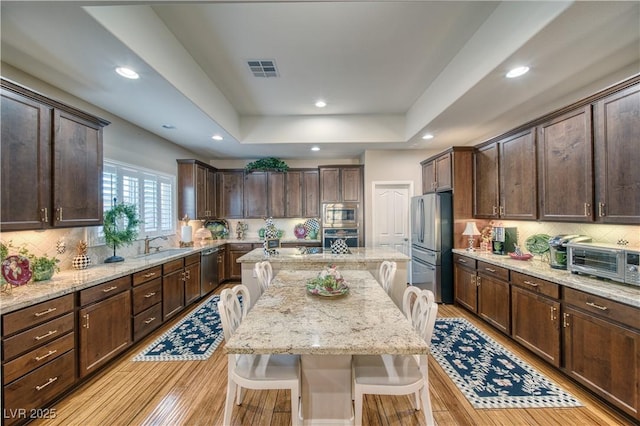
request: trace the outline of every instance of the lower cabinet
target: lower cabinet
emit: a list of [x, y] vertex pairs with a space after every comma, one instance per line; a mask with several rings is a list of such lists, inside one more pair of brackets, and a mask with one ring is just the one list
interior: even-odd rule
[[133, 321], [133, 338], [134, 342], [139, 340], [157, 328], [162, 324], [162, 283], [161, 266], [157, 266], [137, 273], [133, 275], [132, 307]]
[[238, 258], [248, 253], [255, 248], [262, 247], [262, 244], [242, 243], [228, 243], [228, 263], [229, 279], [234, 280], [241, 280], [241, 264], [237, 262]]
[[565, 288], [564, 298], [563, 315], [564, 371], [570, 376], [625, 412], [640, 420], [640, 390], [639, 386], [640, 370], [640, 310], [632, 307], [587, 294], [576, 290]]
[[200, 274], [200, 252], [186, 257], [184, 261], [185, 266], [183, 280], [184, 278], [185, 296], [185, 307], [199, 298], [201, 291]]
[[184, 265], [183, 259], [178, 259], [166, 263], [162, 266], [163, 272], [162, 283], [163, 305], [163, 322], [180, 312], [185, 307]]
[[478, 304], [478, 294], [476, 268], [476, 260], [456, 254], [454, 254], [454, 264], [453, 268], [454, 278], [454, 298], [456, 303], [477, 314]]
[[511, 317], [510, 310], [510, 285], [508, 281], [509, 273], [507, 269], [499, 267], [483, 262], [477, 262], [477, 276], [476, 281], [478, 289], [478, 304], [477, 313], [481, 317], [505, 334], [510, 334]]
[[229, 274], [228, 263], [227, 259], [228, 253], [226, 246], [220, 246], [218, 252], [217, 256], [218, 268], [218, 284], [222, 284], [225, 281], [229, 279]]

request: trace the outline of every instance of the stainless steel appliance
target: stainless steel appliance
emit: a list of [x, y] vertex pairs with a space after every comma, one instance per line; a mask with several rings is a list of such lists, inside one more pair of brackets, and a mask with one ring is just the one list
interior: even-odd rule
[[218, 248], [212, 248], [201, 251], [201, 281], [200, 286], [201, 288], [200, 295], [203, 296], [214, 290], [218, 285], [219, 280], [218, 277]]
[[322, 211], [322, 226], [326, 228], [358, 228], [358, 211], [359, 207], [358, 203], [324, 203]]
[[640, 274], [638, 270], [640, 254], [640, 249], [629, 249], [618, 245], [602, 243], [593, 243], [573, 242], [567, 243], [567, 250], [568, 270], [575, 274], [583, 274], [590, 275], [632, 285], [640, 286]]
[[449, 191], [415, 197], [411, 198], [411, 248], [412, 252], [411, 273], [411, 284], [432, 291], [437, 302], [446, 303], [453, 303], [452, 254], [453, 240], [452, 195]]
[[572, 235], [560, 234], [549, 239], [550, 255], [550, 266], [554, 269], [560, 269], [567, 270], [567, 244], [570, 242], [591, 242], [591, 237], [580, 235]]
[[348, 247], [358, 247], [359, 237], [359, 232], [358, 228], [323, 228], [323, 248], [327, 249], [331, 248], [331, 244], [335, 241], [339, 239], [343, 239]]
[[513, 253], [517, 244], [517, 228], [513, 227], [505, 227], [497, 226], [493, 227], [493, 231], [492, 250], [493, 254], [501, 255], [505, 255], [509, 253]]

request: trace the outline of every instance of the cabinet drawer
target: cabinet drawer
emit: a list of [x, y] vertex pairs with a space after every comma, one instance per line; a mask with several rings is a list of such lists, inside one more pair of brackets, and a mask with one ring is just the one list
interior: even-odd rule
[[253, 244], [249, 243], [229, 243], [228, 246], [229, 250], [238, 251], [247, 251], [247, 252], [252, 250]]
[[142, 312], [134, 317], [133, 325], [134, 333], [134, 341], [138, 340], [157, 328], [162, 324], [162, 304], [159, 303]]
[[38, 368], [59, 357], [68, 351], [74, 348], [75, 342], [75, 334], [72, 332], [13, 360], [7, 363], [3, 367], [3, 385], [7, 384], [37, 368]]
[[162, 300], [162, 278], [158, 278], [150, 282], [144, 284], [133, 289], [133, 314], [135, 315], [154, 305]]
[[631, 306], [620, 303], [601, 297], [582, 292], [564, 286], [563, 291], [564, 302], [565, 302], [585, 311], [592, 313], [601, 318], [607, 318], [640, 331], [640, 310]]
[[[73, 385], [76, 377], [75, 372], [75, 351], [71, 350], [58, 358], [35, 370], [29, 374], [3, 388], [4, 398], [4, 412], [6, 416], [9, 413], [20, 413], [19, 409], [23, 409], [27, 412], [22, 416], [28, 416], [32, 409], [43, 407], [51, 400]], [[21, 421], [25, 419], [14, 418], [15, 421]], [[14, 423], [8, 419], [7, 423]]]
[[199, 253], [196, 253], [189, 255], [184, 258], [184, 264], [185, 266], [200, 262], [201, 254]]
[[50, 321], [46, 323], [3, 340], [3, 360], [8, 360], [18, 355], [28, 351], [38, 346], [51, 341], [69, 332], [74, 330], [74, 317], [73, 313], [69, 313], [61, 317]]
[[509, 270], [486, 262], [478, 261], [477, 264], [477, 269], [478, 273], [482, 273], [482, 274], [490, 276], [503, 280], [508, 281], [509, 279]]
[[184, 266], [184, 258], [180, 258], [180, 259], [173, 260], [166, 263], [162, 265], [163, 275], [170, 274], [168, 273], [174, 272], [183, 268]]
[[515, 271], [511, 271], [511, 283], [518, 286], [534, 292], [548, 296], [556, 299], [560, 299], [560, 287], [558, 284], [524, 274]]
[[80, 291], [80, 305], [83, 306], [99, 301], [131, 288], [131, 276], [125, 276], [120, 278]]
[[466, 256], [464, 256], [454, 253], [453, 256], [454, 264], [457, 264], [463, 267], [472, 269], [476, 270], [476, 260]]
[[64, 296], [44, 302], [2, 316], [3, 326], [3, 336], [7, 336], [19, 331], [29, 328], [64, 314], [73, 310], [74, 304], [73, 294], [69, 294]]
[[162, 273], [162, 268], [160, 265], [155, 267], [144, 270], [133, 274], [133, 286], [139, 285], [156, 278], [161, 277]]

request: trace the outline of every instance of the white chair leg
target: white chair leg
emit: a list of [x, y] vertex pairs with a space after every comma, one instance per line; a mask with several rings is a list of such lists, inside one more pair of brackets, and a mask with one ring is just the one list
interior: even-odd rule
[[435, 422], [433, 416], [431, 404], [430, 400], [430, 396], [428, 388], [428, 383], [421, 389], [421, 396], [423, 409], [423, 413], [425, 417], [425, 421], [427, 426], [435, 426]]
[[299, 426], [299, 390], [297, 386], [293, 386], [291, 389], [291, 412], [292, 426]]
[[363, 400], [363, 396], [362, 392], [358, 389], [355, 390], [354, 407], [354, 426], [361, 426], [362, 424]]
[[245, 390], [244, 388], [243, 388], [239, 385], [237, 385], [236, 389], [236, 405], [241, 405], [242, 403]]
[[231, 378], [228, 378], [227, 392], [226, 397], [225, 403], [224, 420], [224, 424], [227, 425], [231, 424], [231, 417], [233, 409], [233, 404], [236, 392], [236, 383], [231, 380]]
[[414, 395], [414, 406], [415, 410], [420, 410], [420, 398], [419, 391], [416, 391]]

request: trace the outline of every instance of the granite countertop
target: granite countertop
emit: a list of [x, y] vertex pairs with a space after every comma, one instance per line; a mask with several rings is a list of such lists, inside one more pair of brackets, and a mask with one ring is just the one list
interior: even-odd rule
[[537, 257], [526, 261], [512, 259], [508, 256], [502, 256], [489, 253], [471, 252], [461, 249], [454, 249], [453, 252], [462, 255], [536, 277], [542, 279], [557, 283], [561, 285], [636, 307], [640, 309], [640, 287], [621, 284], [608, 280], [597, 279], [582, 275], [573, 274], [565, 270], [559, 270], [551, 268], [548, 263], [540, 260]]
[[309, 263], [309, 262], [342, 264], [366, 262], [380, 262], [385, 260], [394, 261], [410, 261], [411, 258], [396, 250], [384, 248], [359, 247], [357, 248], [350, 248], [351, 254], [333, 254], [329, 252], [325, 252], [314, 254], [300, 254], [297, 248], [279, 248], [277, 255], [266, 256], [261, 248], [255, 249], [237, 259], [237, 263], [253, 263], [265, 260], [268, 260], [273, 263]]
[[427, 343], [416, 333], [402, 313], [369, 272], [360, 270], [340, 270], [350, 289], [348, 294], [333, 298], [311, 295], [307, 293], [305, 284], [308, 279], [317, 276], [318, 271], [285, 270], [277, 274], [272, 283], [257, 301], [225, 346], [226, 353], [261, 354], [309, 354], [332, 355], [367, 354], [427, 354], [429, 350]]

